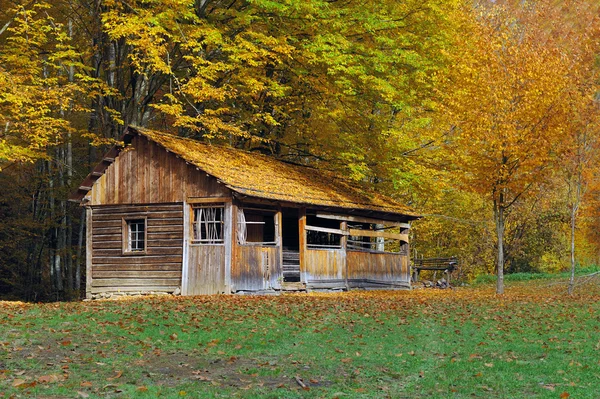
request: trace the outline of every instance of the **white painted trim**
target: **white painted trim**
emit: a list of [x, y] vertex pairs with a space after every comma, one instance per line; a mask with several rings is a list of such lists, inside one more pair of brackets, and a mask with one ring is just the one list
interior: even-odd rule
[[232, 291], [231, 275], [232, 253], [232, 243], [234, 239], [233, 230], [233, 221], [232, 202], [226, 202], [224, 212], [224, 230], [223, 235], [225, 246], [225, 257], [224, 261], [225, 273], [225, 284], [227, 292], [229, 295]]
[[188, 260], [189, 256], [189, 237], [190, 215], [190, 206], [185, 200], [182, 205], [183, 207], [183, 241], [182, 272], [181, 295], [188, 295], [188, 284], [189, 264]]

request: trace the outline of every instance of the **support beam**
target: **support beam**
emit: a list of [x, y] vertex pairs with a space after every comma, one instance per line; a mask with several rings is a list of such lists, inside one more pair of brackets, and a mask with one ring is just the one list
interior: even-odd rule
[[353, 229], [349, 229], [350, 236], [374, 237], [381, 237], [391, 239], [396, 239], [401, 241], [408, 242], [408, 234], [391, 233], [383, 231], [363, 230]]

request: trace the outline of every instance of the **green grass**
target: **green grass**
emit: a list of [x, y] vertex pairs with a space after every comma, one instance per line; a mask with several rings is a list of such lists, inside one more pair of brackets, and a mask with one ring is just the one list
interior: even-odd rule
[[[570, 278], [570, 270], [558, 273], [534, 272], [524, 272], [505, 274], [505, 281], [510, 282], [537, 280], [543, 280], [566, 279]], [[483, 285], [497, 282], [496, 281], [496, 275], [479, 275], [473, 280], [473, 285]], [[582, 276], [600, 271], [600, 267], [596, 265], [587, 267], [576, 269], [576, 276]]]
[[[35, 305], [0, 302], [0, 398], [97, 398], [182, 398], [478, 398], [559, 398], [565, 391], [573, 398], [597, 398], [600, 375], [600, 290], [596, 284], [581, 288], [573, 298], [564, 295], [564, 285], [548, 285], [548, 281], [510, 283], [505, 296], [497, 298], [489, 286], [445, 291], [429, 290], [264, 297], [241, 297], [149, 298], [136, 300]], [[295, 378], [307, 385], [303, 389]]]

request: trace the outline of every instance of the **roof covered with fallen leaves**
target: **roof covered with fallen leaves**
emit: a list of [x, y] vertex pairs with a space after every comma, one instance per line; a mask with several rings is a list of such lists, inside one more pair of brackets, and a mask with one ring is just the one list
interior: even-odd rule
[[130, 128], [177, 155], [187, 162], [196, 166], [219, 180], [233, 191], [250, 196], [274, 200], [329, 207], [353, 208], [405, 215], [414, 217], [418, 216], [412, 209], [374, 191], [367, 190], [355, 182], [340, 178], [329, 172], [295, 164], [287, 163], [265, 155], [221, 146], [211, 145], [165, 133], [139, 128]]

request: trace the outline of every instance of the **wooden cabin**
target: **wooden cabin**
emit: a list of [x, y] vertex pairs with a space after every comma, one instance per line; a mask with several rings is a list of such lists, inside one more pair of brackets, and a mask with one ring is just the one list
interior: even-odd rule
[[125, 146], [115, 146], [86, 178], [71, 199], [81, 201], [87, 210], [87, 297], [92, 298], [117, 293], [179, 293], [185, 295], [303, 290], [369, 288], [397, 289], [410, 287], [408, 230], [410, 221], [419, 217], [411, 209], [377, 193], [366, 191], [357, 184], [316, 169], [283, 162], [264, 155], [204, 143], [150, 130], [128, 127], [124, 136]]

